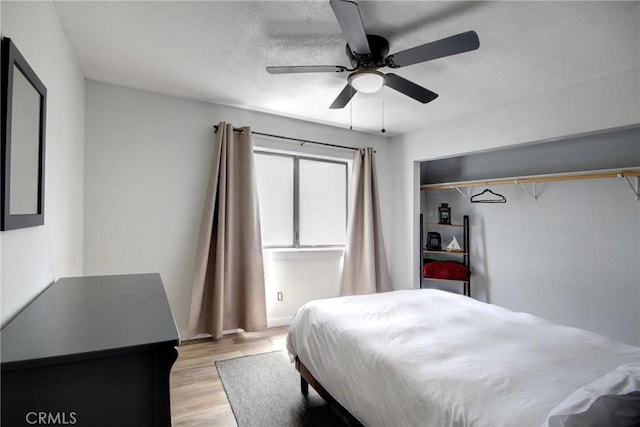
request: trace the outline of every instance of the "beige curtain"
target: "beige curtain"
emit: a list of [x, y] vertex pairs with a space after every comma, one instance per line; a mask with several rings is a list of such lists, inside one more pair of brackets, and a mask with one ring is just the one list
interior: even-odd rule
[[341, 290], [341, 295], [353, 295], [390, 291], [389, 276], [380, 216], [380, 206], [376, 173], [375, 154], [373, 148], [369, 147], [357, 151], [354, 155], [351, 192], [352, 200], [349, 209], [349, 217], [347, 229], [347, 244], [345, 249], [344, 262]]
[[218, 127], [210, 175], [197, 248], [188, 333], [189, 338], [202, 333], [208, 333], [218, 340], [225, 330], [238, 329], [253, 331], [266, 329], [266, 308], [261, 237], [251, 131], [247, 126], [240, 132], [234, 131], [233, 125], [222, 122]]

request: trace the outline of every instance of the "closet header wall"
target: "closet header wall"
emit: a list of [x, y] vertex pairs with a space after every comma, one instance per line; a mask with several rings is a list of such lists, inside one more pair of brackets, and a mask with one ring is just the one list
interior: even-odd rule
[[511, 177], [522, 177], [555, 174], [565, 174], [609, 170], [640, 170], [640, 125], [630, 127], [620, 128], [587, 135], [574, 136], [557, 140], [530, 144], [512, 148], [472, 154], [450, 158], [421, 162], [421, 186], [430, 186], [437, 184], [492, 180]]

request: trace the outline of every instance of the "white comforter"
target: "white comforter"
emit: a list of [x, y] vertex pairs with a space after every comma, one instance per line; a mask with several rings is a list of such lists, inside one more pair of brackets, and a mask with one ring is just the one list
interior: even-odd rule
[[640, 361], [640, 348], [625, 345], [586, 331], [557, 325], [535, 316], [515, 312], [458, 295], [435, 290], [421, 289], [313, 301], [301, 307], [290, 325], [287, 342], [290, 355], [298, 357], [334, 398], [367, 426], [507, 426], [522, 427], [543, 425], [552, 409], [577, 389], [623, 364]]

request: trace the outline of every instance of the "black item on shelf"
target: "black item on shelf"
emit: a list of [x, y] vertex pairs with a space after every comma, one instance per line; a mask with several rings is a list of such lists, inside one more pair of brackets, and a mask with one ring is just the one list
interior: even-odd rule
[[451, 209], [448, 205], [448, 203], [441, 203], [440, 207], [438, 208], [439, 218], [439, 224], [451, 224]]
[[427, 235], [427, 241], [426, 246], [427, 250], [434, 251], [440, 251], [442, 250], [441, 241], [441, 237], [440, 233], [434, 232], [428, 232]]

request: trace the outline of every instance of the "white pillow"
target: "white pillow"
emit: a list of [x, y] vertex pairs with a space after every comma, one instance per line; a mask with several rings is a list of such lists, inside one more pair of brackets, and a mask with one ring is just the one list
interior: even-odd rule
[[593, 427], [614, 426], [618, 427], [640, 426], [640, 363], [632, 363], [623, 365], [592, 382], [578, 389], [571, 394], [551, 411], [544, 425], [546, 427]]

